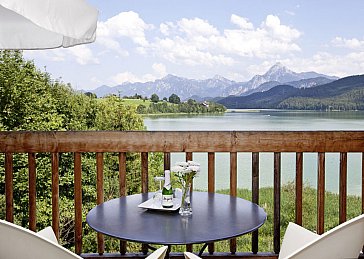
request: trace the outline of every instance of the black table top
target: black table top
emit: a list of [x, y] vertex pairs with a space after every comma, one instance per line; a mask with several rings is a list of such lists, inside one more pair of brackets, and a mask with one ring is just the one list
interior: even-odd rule
[[153, 193], [131, 195], [111, 200], [103, 203], [90, 210], [86, 219], [89, 226], [98, 232], [117, 238], [124, 240], [150, 244], [160, 244], [171, 245], [182, 244], [205, 243], [227, 239], [245, 234], [253, 231], [259, 228], [265, 221], [267, 216], [264, 210], [256, 204], [246, 200], [228, 195], [193, 191], [191, 197], [191, 201], [193, 212], [192, 216], [188, 217], [181, 217], [177, 211], [170, 212], [150, 210], [138, 208], [138, 205], [152, 197]]

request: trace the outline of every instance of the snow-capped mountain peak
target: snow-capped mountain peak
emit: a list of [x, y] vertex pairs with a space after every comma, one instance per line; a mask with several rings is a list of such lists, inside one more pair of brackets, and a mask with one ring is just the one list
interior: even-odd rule
[[109, 94], [113, 94], [121, 92], [124, 95], [130, 96], [136, 94], [149, 97], [154, 93], [158, 94], [159, 98], [168, 97], [172, 94], [177, 94], [182, 100], [190, 98], [191, 96], [210, 97], [222, 97], [230, 95], [243, 95], [250, 94], [256, 91], [260, 91], [258, 87], [263, 84], [270, 82], [275, 82], [275, 84], [282, 84], [311, 78], [322, 77], [329, 78], [333, 80], [336, 78], [323, 75], [313, 72], [307, 72], [297, 73], [290, 70], [280, 63], [275, 63], [264, 75], [257, 75], [247, 82], [242, 82], [238, 83], [230, 80], [219, 75], [216, 75], [212, 78], [201, 80], [191, 79], [180, 77], [175, 75], [169, 74], [162, 78], [154, 81], [143, 83], [126, 83], [113, 87], [101, 87], [91, 91], [95, 93], [100, 97]]

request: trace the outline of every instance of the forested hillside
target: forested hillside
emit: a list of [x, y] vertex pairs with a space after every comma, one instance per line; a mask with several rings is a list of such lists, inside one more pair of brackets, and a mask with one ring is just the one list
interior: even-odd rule
[[267, 91], [259, 93], [255, 93], [247, 96], [231, 96], [217, 101], [229, 108], [255, 108], [270, 109], [321, 110], [364, 110], [364, 75], [359, 75], [357, 76], [351, 76], [334, 81], [330, 83], [309, 88], [302, 88], [298, 89], [288, 85], [279, 85], [274, 87]]
[[[120, 99], [114, 96], [98, 99], [92, 94], [85, 94], [74, 91], [71, 86], [51, 77], [48, 73], [40, 71], [32, 61], [25, 60], [20, 51], [0, 51], [0, 130], [8, 131], [13, 130], [41, 131], [60, 130], [144, 130], [143, 120], [133, 108], [124, 105]], [[69, 248], [73, 247], [74, 214], [73, 203], [73, 153], [62, 153], [59, 158], [60, 196], [60, 211], [61, 243]], [[37, 172], [37, 181], [36, 186], [37, 194], [37, 228], [41, 229], [51, 224], [51, 163], [50, 154], [36, 154]], [[14, 207], [15, 223], [26, 227], [28, 223], [28, 161], [27, 154], [15, 154], [13, 160], [14, 176]], [[83, 215], [96, 204], [96, 169], [94, 153], [82, 153], [82, 187]], [[118, 159], [117, 154], [104, 154], [104, 170], [105, 200], [118, 196]], [[139, 154], [127, 154], [127, 190], [128, 194], [140, 192], [140, 159]], [[0, 218], [5, 219], [4, 155], [0, 154]], [[153, 190], [153, 176], [162, 173], [162, 154], [150, 154], [149, 158], [154, 162], [150, 164], [149, 172], [151, 186]], [[83, 231], [84, 235], [84, 252], [91, 251], [96, 251], [96, 234], [85, 226]], [[105, 246], [117, 248], [118, 242], [108, 240]]]

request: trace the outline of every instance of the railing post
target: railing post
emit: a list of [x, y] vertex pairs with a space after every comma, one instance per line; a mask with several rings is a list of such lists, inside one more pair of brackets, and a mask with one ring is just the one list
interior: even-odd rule
[[58, 241], [59, 239], [59, 226], [60, 222], [59, 213], [59, 153], [52, 153], [51, 163], [52, 167], [52, 227], [57, 239]]
[[[362, 194], [361, 196], [362, 200], [362, 214], [364, 214], [364, 152], [362, 152], [362, 159], [361, 157], [362, 165], [362, 175], [361, 173], [362, 177], [360, 178], [362, 178], [362, 182], [361, 186]], [[364, 249], [363, 250], [364, 252]]]
[[317, 198], [317, 233], [321, 235], [324, 231], [324, 214], [325, 194], [325, 153], [319, 151], [318, 156], [318, 177]]
[[[259, 204], [259, 153], [257, 152], [253, 152], [252, 155], [252, 202], [258, 204]], [[252, 251], [255, 255], [258, 251], [258, 230], [252, 232]]]
[[295, 223], [302, 226], [302, 203], [303, 183], [303, 153], [301, 152], [297, 152], [296, 155], [296, 178], [295, 176], [296, 182], [296, 188], [295, 186], [296, 192], [295, 211]]
[[339, 199], [339, 222], [340, 224], [345, 222], [346, 221], [347, 207], [347, 153], [341, 151], [340, 156], [340, 170]]
[[[120, 197], [122, 196], [126, 196], [126, 153], [124, 152], [120, 152], [119, 155], [119, 191]], [[125, 255], [126, 254], [127, 242], [121, 240], [120, 243], [120, 251], [121, 255]]]
[[29, 189], [29, 229], [33, 231], [36, 231], [36, 165], [35, 154], [33, 153], [28, 153], [28, 169], [29, 179], [28, 183]]
[[280, 249], [280, 213], [281, 209], [280, 205], [281, 197], [281, 153], [275, 151], [274, 156], [274, 252], [279, 255]]
[[[208, 192], [212, 192], [211, 193], [215, 192], [215, 153], [213, 152], [208, 152]], [[215, 248], [214, 243], [210, 243], [209, 245], [208, 243], [208, 250], [209, 254], [213, 255]]]
[[[191, 152], [186, 152], [186, 161], [192, 161], [193, 159], [193, 153]], [[186, 247], [186, 251], [191, 252], [193, 251], [193, 245], [191, 244], [187, 244]], [[190, 189], [191, 187], [191, 191], [193, 191], [193, 181], [192, 181], [191, 185]]]
[[[104, 178], [103, 167], [104, 163], [103, 158], [103, 153], [97, 152], [96, 155], [96, 165], [97, 183], [96, 181], [97, 189], [97, 205], [98, 205], [104, 202]], [[97, 233], [98, 252], [101, 256], [104, 252], [104, 237], [101, 233]]]
[[[142, 152], [141, 155], [141, 173], [142, 189], [142, 193], [147, 193], [148, 191], [148, 153], [146, 152]], [[147, 254], [148, 252], [148, 245], [146, 244], [142, 244], [142, 250], [143, 254]]]
[[75, 195], [75, 250], [76, 254], [81, 254], [82, 252], [82, 179], [81, 158], [81, 153], [77, 152], [75, 153], [74, 154], [74, 185], [75, 191], [74, 189]]
[[171, 168], [171, 154], [168, 152], [164, 152], [164, 170], [170, 170]]
[[6, 220], [10, 222], [14, 221], [13, 209], [14, 211], [13, 191], [13, 154], [11, 153], [5, 153], [5, 186], [6, 206]]
[[[237, 152], [230, 152], [230, 195], [236, 197], [237, 195]], [[236, 238], [232, 238], [231, 240], [230, 238], [230, 252], [233, 254], [237, 253], [236, 252]]]

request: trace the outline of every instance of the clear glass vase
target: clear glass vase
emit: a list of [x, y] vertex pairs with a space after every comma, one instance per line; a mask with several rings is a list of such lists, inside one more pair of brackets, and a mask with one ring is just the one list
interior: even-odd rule
[[179, 214], [182, 216], [188, 216], [192, 215], [192, 208], [190, 199], [191, 189], [191, 183], [185, 183], [182, 189], [181, 206], [179, 210]]

